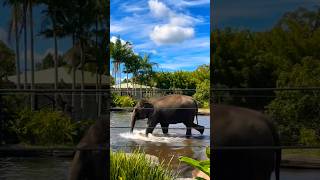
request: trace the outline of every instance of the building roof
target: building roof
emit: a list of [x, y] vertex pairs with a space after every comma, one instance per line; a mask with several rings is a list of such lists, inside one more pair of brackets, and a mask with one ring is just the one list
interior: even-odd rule
[[[50, 68], [50, 69], [35, 71], [34, 76], [35, 80], [35, 84], [54, 84], [54, 74], [55, 70], [54, 68]], [[72, 72], [71, 68], [65, 67], [59, 67], [58, 70], [58, 81], [59, 83], [72, 84]], [[87, 85], [95, 85], [96, 83], [96, 74], [91, 72], [85, 71], [84, 72], [84, 83]], [[76, 72], [76, 84], [81, 84], [81, 70], [77, 69]], [[16, 75], [8, 76], [8, 80], [16, 84], [17, 83], [17, 79]], [[30, 84], [31, 80], [31, 71], [27, 71], [27, 83]], [[107, 76], [103, 75], [102, 74], [101, 84], [106, 84], [107, 82]], [[24, 73], [20, 73], [20, 78], [21, 84], [24, 84]]]
[[[148, 89], [152, 88], [153, 89], [157, 89], [157, 88], [149, 86], [137, 84], [134, 84], [130, 82], [128, 84], [128, 88], [135, 88], [139, 89], [141, 87], [143, 89]], [[111, 86], [114, 88], [118, 88], [125, 89], [127, 88], [127, 83], [123, 83], [115, 85]]]

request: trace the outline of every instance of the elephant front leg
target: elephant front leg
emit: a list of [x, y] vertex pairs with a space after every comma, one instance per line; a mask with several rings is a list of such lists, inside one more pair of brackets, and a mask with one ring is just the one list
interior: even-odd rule
[[162, 130], [163, 134], [168, 134], [168, 132], [169, 124], [164, 123], [160, 123], [161, 125]]
[[149, 133], [151, 133], [151, 135], [154, 129], [157, 124], [157, 122], [156, 122], [151, 119], [149, 119], [147, 124], [148, 124], [146, 131], [146, 135], [147, 137]]

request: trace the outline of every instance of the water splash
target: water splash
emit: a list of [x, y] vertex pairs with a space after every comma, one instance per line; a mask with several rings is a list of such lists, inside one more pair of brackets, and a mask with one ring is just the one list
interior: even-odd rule
[[174, 134], [172, 132], [170, 135], [166, 136], [162, 134], [149, 134], [147, 138], [145, 135], [145, 130], [136, 130], [138, 131], [133, 131], [133, 133], [128, 132], [122, 133], [120, 133], [120, 137], [127, 139], [131, 139], [133, 140], [150, 142], [167, 143], [175, 143], [182, 142], [186, 139], [185, 138], [177, 137], [171, 137], [169, 136]]

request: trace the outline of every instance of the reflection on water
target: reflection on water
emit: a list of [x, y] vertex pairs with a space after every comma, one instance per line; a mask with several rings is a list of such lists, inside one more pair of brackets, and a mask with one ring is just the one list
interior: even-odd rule
[[67, 179], [68, 173], [69, 168], [71, 160], [62, 158], [42, 157], [21, 157], [23, 158], [15, 157], [11, 157], [9, 158], [0, 158], [0, 179], [3, 180], [59, 180], [63, 180]]
[[[136, 123], [136, 127], [143, 127], [141, 128], [135, 128], [132, 134], [129, 132], [131, 128], [111, 128], [111, 149], [123, 150], [127, 152], [130, 152], [135, 149], [135, 146], [140, 146], [140, 149], [147, 153], [158, 157], [160, 161], [163, 161], [170, 164], [173, 168], [179, 170], [182, 177], [190, 177], [192, 168], [184, 164], [180, 164], [177, 158], [181, 156], [187, 156], [196, 159], [206, 159], [205, 152], [205, 146], [210, 146], [210, 129], [206, 129], [203, 135], [194, 129], [192, 130], [193, 136], [189, 138], [185, 138], [186, 131], [185, 127], [182, 123], [169, 125], [169, 128], [181, 128], [179, 129], [169, 129], [169, 134], [165, 135], [163, 134], [159, 124], [158, 125], [152, 134], [149, 134], [147, 138], [145, 135], [146, 120], [138, 120]], [[111, 127], [130, 127], [130, 113], [122, 113], [116, 112], [111, 114]], [[210, 127], [210, 120], [209, 116], [198, 116], [199, 124], [208, 128]]]

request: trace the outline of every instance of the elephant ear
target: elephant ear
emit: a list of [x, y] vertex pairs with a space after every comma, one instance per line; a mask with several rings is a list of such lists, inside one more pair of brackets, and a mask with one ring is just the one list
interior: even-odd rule
[[144, 109], [145, 109], [147, 113], [147, 117], [148, 117], [152, 115], [154, 111], [154, 107], [152, 103], [146, 100], [144, 100], [143, 103], [143, 105], [142, 105]]

